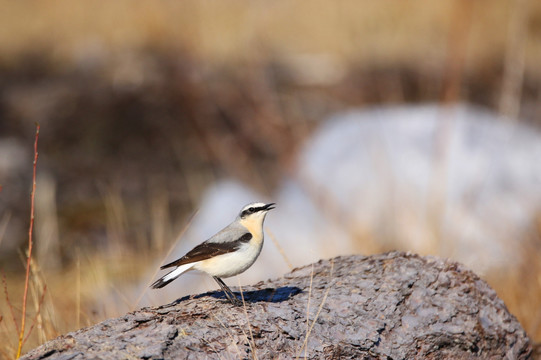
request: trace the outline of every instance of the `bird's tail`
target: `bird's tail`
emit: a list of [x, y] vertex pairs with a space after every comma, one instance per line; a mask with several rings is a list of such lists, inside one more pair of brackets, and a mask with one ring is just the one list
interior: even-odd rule
[[174, 280], [179, 276], [190, 269], [196, 264], [194, 263], [188, 263], [190, 264], [185, 264], [178, 267], [174, 270], [168, 273], [156, 281], [151, 285], [151, 288], [158, 289], [156, 288], [161, 288], [165, 286]]

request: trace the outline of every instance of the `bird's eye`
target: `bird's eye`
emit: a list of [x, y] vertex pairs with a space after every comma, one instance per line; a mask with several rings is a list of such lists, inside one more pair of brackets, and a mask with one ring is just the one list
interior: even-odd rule
[[250, 210], [248, 211], [252, 213], [255, 212], [255, 208], [253, 207], [251, 207], [247, 210]]

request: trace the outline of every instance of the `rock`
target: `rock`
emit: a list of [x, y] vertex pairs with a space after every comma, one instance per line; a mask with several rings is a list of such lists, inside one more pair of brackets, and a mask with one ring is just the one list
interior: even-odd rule
[[339, 257], [296, 269], [281, 278], [258, 283], [242, 290], [246, 306], [236, 307], [227, 302], [221, 292], [212, 292], [183, 298], [164, 306], [142, 309], [59, 337], [29, 352], [23, 359], [110, 359], [131, 358], [148, 359], [251, 358], [268, 359], [277, 358], [344, 359], [406, 359], [419, 358], [442, 359], [529, 359], [532, 348], [525, 331], [487, 283], [458, 263], [400, 252], [392, 252], [380, 255]]

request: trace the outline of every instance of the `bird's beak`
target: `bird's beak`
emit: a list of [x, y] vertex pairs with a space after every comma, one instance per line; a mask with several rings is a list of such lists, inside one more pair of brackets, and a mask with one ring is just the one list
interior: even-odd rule
[[275, 207], [274, 208], [275, 203], [268, 203], [270, 204], [266, 204], [264, 208], [265, 211], [266, 209], [266, 211], [274, 209]]

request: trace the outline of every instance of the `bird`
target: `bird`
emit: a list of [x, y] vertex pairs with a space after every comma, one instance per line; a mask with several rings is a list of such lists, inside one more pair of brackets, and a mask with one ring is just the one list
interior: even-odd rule
[[229, 301], [236, 306], [241, 304], [231, 290], [221, 279], [237, 275], [248, 269], [256, 260], [261, 252], [264, 240], [263, 224], [268, 211], [274, 209], [275, 203], [254, 202], [243, 207], [234, 221], [216, 234], [195, 247], [179, 259], [161, 266], [160, 269], [175, 268], [150, 285], [154, 289], [163, 288], [184, 273], [191, 270], [197, 270], [213, 277], [220, 287]]

